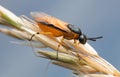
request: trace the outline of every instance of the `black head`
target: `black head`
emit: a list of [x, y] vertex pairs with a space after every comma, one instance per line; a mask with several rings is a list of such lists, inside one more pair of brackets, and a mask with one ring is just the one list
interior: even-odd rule
[[78, 39], [80, 40], [78, 41], [82, 44], [84, 44], [88, 41], [86, 40], [96, 41], [96, 39], [104, 38], [101, 36], [92, 38], [88, 38], [86, 35], [82, 34], [83, 35], [80, 35]]
[[87, 42], [87, 38], [86, 35], [82, 34], [81, 34], [78, 39], [81, 44], [85, 44]]
[[86, 40], [96, 41], [96, 39], [104, 38], [101, 36], [99, 37], [89, 38], [84, 34], [82, 34], [82, 33], [79, 27], [78, 27], [74, 25], [68, 24], [68, 28], [75, 33], [79, 34], [79, 35], [78, 39], [81, 44], [84, 44], [88, 41]]

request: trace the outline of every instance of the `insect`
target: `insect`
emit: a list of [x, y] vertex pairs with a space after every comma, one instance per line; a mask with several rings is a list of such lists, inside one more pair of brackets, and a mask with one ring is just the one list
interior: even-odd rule
[[75, 40], [80, 40], [78, 41], [82, 44], [84, 44], [88, 41], [87, 40], [97, 41], [95, 40], [98, 39], [102, 38], [102, 36], [99, 37], [89, 38], [84, 34], [82, 33], [81, 29], [77, 26], [64, 22], [63, 21], [51, 16], [44, 13], [34, 12], [31, 13], [32, 16], [35, 20], [40, 28], [43, 32], [50, 33], [55, 37], [64, 36], [62, 37], [68, 40], [74, 39]]

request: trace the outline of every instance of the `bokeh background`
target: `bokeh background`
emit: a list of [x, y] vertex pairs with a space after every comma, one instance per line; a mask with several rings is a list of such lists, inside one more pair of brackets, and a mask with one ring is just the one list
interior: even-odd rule
[[[79, 26], [85, 34], [92, 37], [102, 35], [104, 38], [94, 42], [89, 41], [90, 44], [98, 51], [99, 55], [106, 59], [108, 61], [112, 64], [118, 69], [120, 70], [120, 22], [120, 0], [0, 0], [0, 5], [10, 10], [19, 16], [19, 15], [23, 15], [23, 14], [29, 17], [30, 17], [29, 13], [33, 11], [38, 11], [47, 13], [60, 19], [75, 25]], [[17, 45], [10, 43], [10, 41], [18, 41], [15, 39], [7, 36], [1, 33], [0, 34], [0, 77], [73, 77], [71, 71], [57, 66], [50, 64], [48, 68], [47, 67], [49, 60], [44, 59], [37, 57], [31, 47], [29, 47]]]

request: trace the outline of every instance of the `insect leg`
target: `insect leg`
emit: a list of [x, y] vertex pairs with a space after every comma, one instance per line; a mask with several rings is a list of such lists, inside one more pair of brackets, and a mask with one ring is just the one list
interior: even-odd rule
[[36, 34], [41, 34], [38, 32], [34, 34], [33, 33], [29, 40], [30, 42]]
[[[78, 49], [79, 43], [77, 40], [74, 40], [74, 45], [76, 49]], [[80, 60], [79, 56], [79, 52], [77, 50], [76, 54], [77, 53], [76, 55]]]
[[52, 33], [50, 32], [36, 32], [34, 35], [33, 33], [29, 40], [30, 42], [36, 34], [41, 34], [48, 35], [52, 35]]
[[78, 41], [74, 39], [74, 45], [77, 50], [78, 47], [79, 42]]
[[57, 51], [57, 55], [56, 53], [57, 56], [56, 59], [58, 59], [59, 49], [63, 42], [64, 38], [62, 37], [58, 45]]

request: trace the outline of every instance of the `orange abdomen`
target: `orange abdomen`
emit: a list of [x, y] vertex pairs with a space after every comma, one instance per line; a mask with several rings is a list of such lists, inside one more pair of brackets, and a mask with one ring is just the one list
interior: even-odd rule
[[58, 30], [54, 28], [52, 28], [43, 24], [38, 23], [38, 25], [43, 32], [48, 32], [52, 33], [53, 36], [58, 37], [63, 35], [63, 32]]

